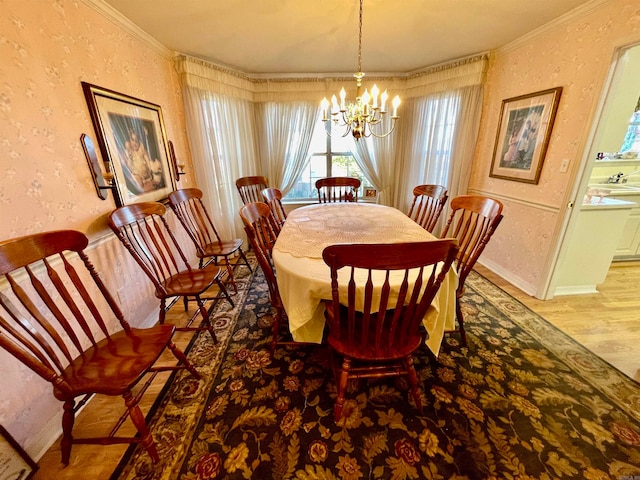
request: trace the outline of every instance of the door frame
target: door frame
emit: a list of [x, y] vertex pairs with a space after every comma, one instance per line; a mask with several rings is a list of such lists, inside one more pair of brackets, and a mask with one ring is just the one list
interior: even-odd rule
[[564, 207], [564, 213], [559, 221], [559, 231], [547, 273], [536, 297], [545, 300], [553, 299], [559, 279], [560, 267], [572, 243], [573, 235], [580, 211], [579, 207], [587, 187], [595, 162], [597, 150], [598, 134], [601, 125], [604, 108], [611, 93], [611, 88], [614, 83], [622, 55], [631, 48], [640, 46], [640, 39], [634, 42], [616, 46], [613, 51], [611, 64], [605, 78], [598, 102], [594, 113], [592, 122], [574, 179], [570, 192], [565, 196]]

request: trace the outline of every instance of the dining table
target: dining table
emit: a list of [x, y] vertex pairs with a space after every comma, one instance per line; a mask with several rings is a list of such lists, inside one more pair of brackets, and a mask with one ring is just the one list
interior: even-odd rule
[[[422, 242], [438, 239], [400, 211], [392, 207], [370, 203], [345, 202], [308, 205], [294, 209], [289, 213], [272, 251], [272, 256], [280, 295], [293, 339], [298, 342], [322, 343], [325, 324], [325, 300], [332, 299], [330, 269], [322, 258], [322, 251], [329, 245], [342, 244], [393, 243]], [[437, 356], [446, 330], [454, 330], [456, 293], [458, 278], [453, 266], [448, 273], [422, 322], [428, 334], [425, 342], [428, 348]]]

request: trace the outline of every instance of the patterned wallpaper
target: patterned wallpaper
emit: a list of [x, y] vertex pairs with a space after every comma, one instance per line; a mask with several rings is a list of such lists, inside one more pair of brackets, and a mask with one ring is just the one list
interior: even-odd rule
[[[151, 47], [80, 0], [0, 0], [0, 178], [0, 240], [40, 231], [70, 228], [83, 231], [93, 238], [95, 245], [90, 254], [107, 286], [120, 297], [124, 313], [134, 326], [157, 315], [158, 302], [153, 295], [150, 282], [110, 233], [106, 236], [106, 215], [115, 208], [111, 195], [105, 202], [97, 197], [80, 143], [80, 134], [85, 133], [96, 139], [81, 86], [81, 80], [161, 105], [168, 138], [174, 142], [177, 155], [187, 161], [187, 170], [191, 171], [180, 88], [170, 52]], [[39, 455], [57, 435], [60, 428], [61, 403], [53, 398], [51, 387], [3, 351], [0, 355], [0, 378], [14, 388], [4, 391], [0, 397], [0, 421], [33, 457]], [[182, 177], [181, 186], [190, 186], [190, 174]], [[136, 288], [123, 288], [123, 278]]]
[[[481, 260], [531, 294], [539, 290], [546, 274], [555, 240], [583, 152], [587, 141], [595, 110], [616, 48], [640, 41], [640, 4], [635, 0], [612, 0], [604, 2], [591, 2], [584, 8], [593, 7], [578, 18], [571, 18], [528, 38], [523, 39], [494, 53], [488, 73], [480, 132], [469, 189], [496, 197], [505, 203], [504, 219], [482, 256]], [[538, 186], [493, 178], [489, 175], [502, 99], [543, 90], [562, 85], [563, 90], [551, 139]], [[565, 158], [570, 161], [568, 173], [559, 173], [560, 165]]]
[[169, 139], [173, 140], [178, 155], [188, 156], [180, 89], [170, 55], [162, 56], [78, 0], [3, 0], [0, 21], [0, 113], [0, 204], [3, 220], [0, 226], [0, 238], [9, 238], [36, 231], [68, 227], [91, 232], [104, 228], [95, 219], [114, 208], [113, 200], [102, 201], [96, 195], [79, 139], [82, 132], [96, 139], [80, 83], [85, 81], [161, 105]]

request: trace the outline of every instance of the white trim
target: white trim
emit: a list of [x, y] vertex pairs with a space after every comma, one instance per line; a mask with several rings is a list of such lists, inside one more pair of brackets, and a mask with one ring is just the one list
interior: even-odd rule
[[536, 290], [535, 286], [525, 281], [520, 277], [513, 274], [513, 272], [504, 269], [504, 268], [490, 260], [478, 260], [478, 263], [488, 269], [528, 295], [535, 296]]
[[549, 212], [556, 213], [560, 211], [559, 207], [538, 202], [531, 201], [522, 199], [512, 196], [508, 195], [504, 195], [493, 192], [484, 191], [484, 190], [470, 188], [468, 191], [471, 194], [481, 195], [491, 197], [498, 200], [507, 201], [532, 208]]
[[85, 4], [111, 21], [117, 26], [121, 28], [154, 50], [161, 55], [167, 58], [173, 58], [174, 52], [163, 45], [113, 7], [102, 0], [80, 0]]
[[561, 16], [556, 18], [536, 29], [495, 50], [500, 54], [507, 53], [528, 44], [537, 38], [556, 28], [561, 25], [581, 17], [600, 7], [601, 5], [606, 4], [609, 0], [594, 0], [577, 7]]
[[588, 286], [564, 286], [555, 288], [554, 296], [578, 295], [591, 294], [599, 294], [598, 290], [597, 290], [595, 285]]

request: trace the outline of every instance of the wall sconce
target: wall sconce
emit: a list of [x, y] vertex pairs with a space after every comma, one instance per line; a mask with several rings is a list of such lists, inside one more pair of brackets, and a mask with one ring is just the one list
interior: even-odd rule
[[185, 166], [184, 162], [178, 161], [176, 157], [174, 147], [172, 141], [169, 140], [168, 142], [170, 158], [174, 169], [175, 178], [176, 182], [180, 182], [180, 176], [186, 174], [185, 170]]
[[109, 168], [108, 163], [105, 163], [105, 170], [104, 174], [100, 166], [93, 143], [93, 142], [89, 136], [83, 133], [80, 138], [83, 148], [92, 176], [93, 181], [98, 197], [105, 201], [108, 196], [108, 191], [117, 189], [114, 183], [114, 175]]

